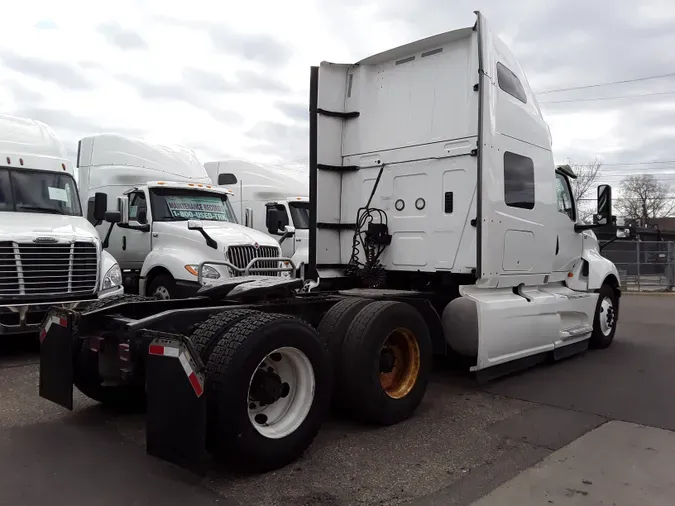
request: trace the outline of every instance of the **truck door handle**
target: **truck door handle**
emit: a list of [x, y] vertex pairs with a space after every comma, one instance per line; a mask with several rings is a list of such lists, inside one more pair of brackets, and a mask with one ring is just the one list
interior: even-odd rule
[[126, 236], [123, 236], [122, 241], [122, 248], [125, 252], [126, 248]]

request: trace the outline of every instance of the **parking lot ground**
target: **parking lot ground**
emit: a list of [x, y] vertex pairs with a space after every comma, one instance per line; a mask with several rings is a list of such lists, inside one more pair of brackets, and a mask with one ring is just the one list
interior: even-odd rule
[[550, 455], [539, 463], [503, 485], [473, 504], [473, 506], [531, 505], [572, 505], [583, 504], [624, 506], [635, 505], [662, 505], [671, 504], [675, 495], [675, 482], [672, 471], [675, 460], [675, 432], [619, 421], [610, 421]]
[[394, 427], [369, 427], [331, 418], [305, 456], [289, 467], [259, 476], [242, 476], [214, 466], [203, 480], [144, 454], [143, 416], [114, 416], [78, 394], [72, 414], [37, 397], [36, 355], [12, 356], [6, 361], [0, 357], [0, 491], [7, 504], [44, 504], [40, 497], [55, 498], [50, 504], [155, 504], [291, 505], [388, 505], [408, 503], [422, 506], [471, 504], [550, 455], [612, 419], [675, 430], [675, 408], [671, 403], [670, 385], [675, 384], [675, 314], [672, 297], [626, 296], [622, 300], [620, 325], [615, 344], [608, 350], [592, 351], [557, 364], [547, 365], [481, 386], [468, 377], [438, 367], [422, 406], [413, 418]]

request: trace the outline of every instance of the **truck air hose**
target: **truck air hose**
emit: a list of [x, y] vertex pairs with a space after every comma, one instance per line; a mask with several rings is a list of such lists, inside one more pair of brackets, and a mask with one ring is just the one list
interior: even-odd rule
[[[388, 218], [386, 212], [382, 209], [371, 207], [371, 202], [378, 187], [385, 164], [382, 164], [366, 205], [357, 210], [356, 225], [353, 238], [351, 256], [345, 271], [346, 276], [359, 277], [365, 286], [375, 288], [383, 286], [386, 280], [386, 272], [379, 259], [386, 247], [386, 243], [374, 240], [368, 233], [369, 225], [375, 223], [384, 225], [386, 231], [388, 224]], [[361, 247], [363, 247], [365, 259], [363, 263], [359, 260]]]

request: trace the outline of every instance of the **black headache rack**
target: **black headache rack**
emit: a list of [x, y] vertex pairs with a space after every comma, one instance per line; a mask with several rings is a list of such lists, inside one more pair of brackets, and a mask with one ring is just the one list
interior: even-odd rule
[[41, 332], [39, 395], [68, 409], [73, 410], [73, 390], [75, 379], [76, 358], [80, 352], [86, 354], [86, 363], [102, 374], [114, 370], [118, 384], [144, 383], [146, 395], [146, 451], [151, 455], [164, 459], [201, 474], [205, 471], [205, 437], [206, 417], [205, 402], [206, 379], [202, 361], [188, 337], [195, 326], [213, 314], [229, 309], [251, 309], [292, 314], [315, 320], [341, 297], [331, 294], [294, 294], [303, 284], [300, 279], [241, 277], [221, 285], [200, 290], [199, 296], [187, 299], [122, 302], [87, 313], [53, 307], [43, 321]]

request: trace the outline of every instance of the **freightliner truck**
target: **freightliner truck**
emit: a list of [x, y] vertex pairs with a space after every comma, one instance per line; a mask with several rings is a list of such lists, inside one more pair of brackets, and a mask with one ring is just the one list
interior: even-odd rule
[[414, 413], [426, 393], [434, 354], [464, 356], [474, 374], [485, 379], [550, 358], [556, 359], [611, 344], [617, 327], [621, 294], [616, 266], [601, 256], [593, 227], [611, 224], [611, 188], [600, 186], [595, 224], [580, 225], [570, 183], [575, 173], [554, 164], [549, 130], [518, 61], [479, 12], [475, 25], [426, 38], [367, 58], [355, 64], [324, 63], [311, 69], [309, 112], [310, 248], [305, 280], [274, 277], [241, 277], [200, 289], [195, 297], [182, 300], [122, 300], [87, 311], [52, 310], [45, 324], [40, 366], [40, 395], [70, 409], [74, 384], [88, 390], [91, 397], [113, 405], [145, 401], [148, 453], [203, 472], [208, 452], [242, 469], [271, 470], [292, 462], [311, 444], [332, 405], [364, 422], [389, 425], [404, 421]]
[[[2, 114], [0, 118], [0, 336], [12, 334], [36, 334], [49, 308], [55, 306], [73, 308], [84, 303], [123, 294], [121, 269], [114, 257], [102, 249], [98, 234], [83, 216], [72, 166], [62, 142], [50, 127], [39, 121]], [[106, 204], [105, 194], [92, 195], [92, 213], [100, 215], [105, 214]]]

